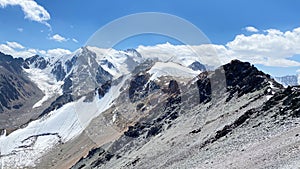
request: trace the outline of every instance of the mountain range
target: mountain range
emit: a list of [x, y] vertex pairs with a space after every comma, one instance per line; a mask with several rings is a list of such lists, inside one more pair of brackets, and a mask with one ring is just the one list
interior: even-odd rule
[[0, 60], [1, 77], [0, 82], [0, 127], [2, 131], [0, 138], [0, 149], [1, 167], [7, 168], [195, 168], [291, 168], [299, 166], [300, 114], [300, 89], [296, 86], [285, 87], [272, 78], [249, 63], [236, 60], [214, 69], [209, 68], [198, 60], [176, 56], [170, 60], [163, 60], [155, 56], [146, 58], [134, 49], [119, 51], [112, 49], [102, 49], [88, 46], [78, 49], [74, 53], [60, 57], [44, 57], [36, 55], [25, 59], [17, 58], [1, 53]]

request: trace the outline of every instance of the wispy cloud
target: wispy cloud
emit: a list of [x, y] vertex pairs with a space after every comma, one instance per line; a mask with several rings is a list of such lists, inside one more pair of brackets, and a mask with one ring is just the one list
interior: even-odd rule
[[74, 38], [72, 38], [72, 41], [76, 43], [78, 43], [78, 40]]
[[52, 40], [59, 42], [63, 42], [68, 41], [68, 39], [58, 34], [56, 34], [51, 37], [49, 38]]
[[249, 26], [245, 28], [246, 31], [251, 32], [255, 32], [255, 33], [260, 31], [256, 28], [252, 26]]
[[26, 48], [22, 45], [16, 42], [7, 42], [9, 41], [6, 42], [7, 46], [8, 46], [14, 49], [23, 49]]
[[22, 28], [18, 28], [17, 29], [19, 32], [23, 32], [25, 30]]

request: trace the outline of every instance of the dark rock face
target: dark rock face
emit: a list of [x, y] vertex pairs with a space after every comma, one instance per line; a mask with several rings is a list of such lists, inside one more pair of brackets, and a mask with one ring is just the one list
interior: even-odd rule
[[[275, 118], [281, 116], [286, 117], [290, 117], [299, 118], [300, 116], [300, 90], [299, 86], [295, 86], [293, 87], [288, 87], [282, 91], [275, 93], [275, 94], [272, 98], [268, 100], [262, 108], [262, 111], [266, 111], [278, 107], [280, 108], [276, 109], [278, 112], [274, 117]], [[282, 102], [282, 106], [281, 104]]]
[[63, 94], [63, 95], [58, 97], [54, 102], [52, 102], [50, 106], [41, 113], [39, 117], [41, 117], [47, 114], [52, 111], [60, 108], [67, 103], [74, 101], [74, 99], [72, 95], [70, 94]]
[[18, 128], [29, 121], [33, 113], [31, 112], [32, 107], [37, 101], [43, 97], [43, 92], [32, 82], [30, 80], [27, 75], [23, 70], [23, 66], [26, 65], [25, 61], [20, 58], [16, 59], [9, 55], [6, 55], [0, 52], [0, 117], [0, 129], [6, 129], [13, 130]]
[[194, 62], [190, 65], [188, 67], [195, 71], [199, 71], [198, 70], [202, 71], [206, 71], [206, 67], [204, 65], [197, 61]]
[[199, 79], [197, 82], [198, 89], [199, 93], [199, 100], [200, 98], [199, 102], [202, 103], [206, 103], [210, 101], [211, 100], [211, 96], [212, 92], [211, 89], [211, 85], [210, 81], [207, 77], [207, 72], [204, 72], [199, 75], [202, 76], [202, 79]]
[[142, 58], [142, 56], [139, 52], [134, 49], [126, 49], [125, 52], [128, 53], [129, 53], [135, 57]]
[[56, 62], [54, 67], [51, 71], [52, 75], [53, 73], [57, 81], [60, 81], [64, 79], [66, 75], [66, 73], [64, 69], [63, 68], [62, 63], [63, 62], [60, 61]]
[[160, 89], [160, 86], [158, 85], [153, 81], [149, 81], [149, 77], [150, 78], [148, 74], [143, 74], [141, 75], [137, 75], [131, 80], [129, 90], [129, 100], [130, 98], [131, 102], [135, 102], [140, 99], [145, 97], [149, 95], [148, 94], [158, 89]]
[[98, 91], [99, 99], [103, 97], [109, 90], [111, 87], [111, 81], [109, 81], [105, 82], [102, 86], [101, 84], [101, 87], [98, 88]]
[[71, 77], [72, 79], [73, 74], [70, 74], [69, 76], [64, 79], [64, 84], [62, 85], [63, 93], [66, 94], [71, 94], [72, 92], [72, 82]]
[[6, 55], [0, 52], [0, 66], [1, 66], [5, 69], [12, 73], [19, 74], [22, 72], [22, 67], [24, 60], [21, 58], [13, 58], [12, 56], [8, 55]]
[[[89, 164], [90, 169], [91, 168], [98, 168], [96, 167], [104, 164], [115, 156], [116, 155], [114, 155], [107, 151], [102, 148], [96, 148], [91, 150], [90, 150], [87, 156], [87, 158], [96, 158], [94, 159], [96, 160]], [[86, 164], [82, 164], [77, 168], [82, 168], [86, 167]], [[85, 158], [82, 158], [78, 161], [83, 163], [85, 160]]]
[[232, 98], [234, 93], [237, 93], [239, 97], [243, 95], [260, 89], [264, 87], [268, 84], [266, 79], [270, 79], [270, 76], [260, 71], [248, 62], [242, 62], [237, 60], [233, 60], [232, 62], [223, 66], [225, 73], [226, 78], [227, 90], [229, 91], [230, 95], [228, 98], [229, 101]]
[[65, 63], [66, 67], [66, 71], [69, 72], [70, 72], [72, 68], [75, 64], [77, 60], [77, 56], [74, 56], [74, 58], [73, 56], [71, 60], [67, 60]]
[[29, 58], [25, 59], [25, 63], [28, 67], [28, 65], [32, 65], [36, 68], [43, 69], [45, 69], [49, 63], [49, 62], [45, 60], [45, 58], [38, 55], [34, 55], [36, 56], [33, 56]]
[[15, 109], [19, 109], [29, 101], [35, 97], [40, 97], [42, 94], [40, 90], [36, 87], [36, 85], [31, 82], [22, 71], [22, 68], [24, 60], [22, 59], [15, 59], [11, 56], [0, 53], [0, 113], [11, 110]]
[[100, 63], [100, 65], [105, 65], [110, 69], [115, 68], [115, 66], [110, 62], [106, 59], [105, 60], [101, 60]]
[[180, 89], [178, 84], [176, 80], [171, 80], [169, 83], [169, 94], [176, 94], [176, 95], [180, 94]]
[[106, 71], [99, 65], [98, 70], [97, 68], [96, 78], [96, 82], [99, 84], [104, 84], [108, 81], [111, 81], [112, 79], [112, 75]]
[[[225, 74], [227, 88], [227, 92], [229, 92], [229, 97], [228, 95], [227, 101], [229, 101], [233, 98], [236, 93], [238, 97], [240, 97], [245, 94], [253, 92], [259, 90], [268, 85], [268, 79], [270, 79], [270, 76], [260, 71], [248, 62], [242, 62], [237, 60], [233, 60], [232, 62], [225, 65], [223, 67]], [[199, 76], [199, 81], [198, 79], [197, 84], [199, 91], [200, 103], [206, 103], [211, 101], [212, 90], [211, 85], [211, 79], [218, 80], [218, 77], [223, 70], [220, 68], [212, 72], [202, 72]], [[207, 75], [211, 75], [210, 79]]]

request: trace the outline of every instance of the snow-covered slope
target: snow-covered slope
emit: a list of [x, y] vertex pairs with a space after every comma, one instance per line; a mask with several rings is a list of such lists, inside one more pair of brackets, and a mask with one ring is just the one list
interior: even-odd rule
[[87, 49], [95, 53], [96, 55], [97, 61], [102, 65], [105, 70], [109, 72], [116, 78], [129, 73], [139, 64], [144, 61], [144, 59], [135, 49], [123, 51], [118, 51], [114, 49], [103, 49], [95, 47], [88, 46]]
[[49, 73], [51, 71], [47, 70], [42, 70], [38, 68], [34, 68], [32, 67], [29, 69], [24, 69], [28, 74], [29, 78], [43, 91], [44, 95], [44, 97], [36, 103], [35, 104], [33, 107], [33, 108], [40, 107], [44, 102], [53, 97], [56, 96], [62, 95], [62, 91], [61, 87], [63, 84], [63, 82], [61, 81], [57, 82], [54, 77], [53, 74]]
[[95, 96], [93, 102], [84, 102], [85, 97], [80, 99], [80, 100], [66, 104], [60, 109], [52, 111], [46, 116], [30, 123], [25, 128], [15, 131], [7, 136], [3, 135], [0, 138], [0, 144], [2, 167], [7, 168], [26, 167], [33, 167], [40, 157], [42, 157], [47, 151], [57, 144], [66, 142], [80, 134], [88, 126], [92, 119], [96, 117], [111, 106], [111, 103], [119, 96], [120, 90], [126, 79], [124, 78], [117, 86], [112, 86], [108, 93], [103, 98], [99, 99], [98, 95]]

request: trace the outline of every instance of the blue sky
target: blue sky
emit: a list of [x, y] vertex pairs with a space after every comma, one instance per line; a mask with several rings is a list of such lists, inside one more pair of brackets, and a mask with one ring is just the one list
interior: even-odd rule
[[[7, 0], [0, 0], [0, 23], [1, 27], [0, 36], [0, 44], [7, 44], [7, 42], [16, 42], [26, 49], [49, 50], [58, 48], [73, 51], [85, 44], [88, 39], [93, 33], [106, 24], [118, 18], [131, 14], [142, 12], [160, 12], [172, 14], [187, 20], [203, 31], [213, 44], [226, 46], [229, 42], [234, 41], [238, 35], [250, 36], [254, 34], [260, 34], [265, 35], [269, 34], [264, 30], [274, 29], [283, 32], [292, 31], [296, 28], [300, 27], [300, 1], [295, 0], [275, 1], [267, 0], [263, 1], [259, 0], [244, 1], [236, 0], [184, 0], [153, 0], [149, 1], [131, 0], [115, 0], [107, 1], [87, 0], [83, 1], [75, 0], [36, 0], [37, 5], [41, 6], [51, 16], [41, 21], [25, 15], [22, 5], [18, 4], [21, 0], [14, 0], [16, 5], [1, 5]], [[137, 36], [127, 40], [117, 46], [118, 49], [136, 47], [141, 44], [146, 45], [153, 45], [160, 43], [170, 42], [175, 44], [179, 44], [177, 40], [156, 36]], [[254, 60], [261, 69], [265, 69], [272, 74], [280, 75], [287, 74], [295, 74], [296, 70], [300, 69], [299, 64], [286, 63], [284, 68], [277, 64], [265, 64]], [[299, 61], [297, 50], [291, 53], [292, 57], [277, 56], [281, 58]], [[257, 29], [250, 31], [245, 28], [250, 26]], [[236, 51], [238, 47], [231, 45], [230, 47]], [[47, 25], [51, 25], [51, 29]], [[248, 42], [256, 42], [251, 40]]]

